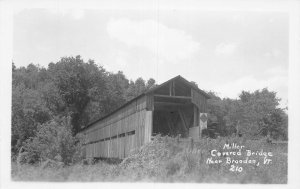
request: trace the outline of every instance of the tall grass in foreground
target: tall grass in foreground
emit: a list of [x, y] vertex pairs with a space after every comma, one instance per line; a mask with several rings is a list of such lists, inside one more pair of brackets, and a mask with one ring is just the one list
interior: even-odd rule
[[[240, 138], [232, 138], [204, 139], [194, 144], [192, 149], [190, 143], [178, 142], [173, 138], [156, 136], [154, 140], [118, 164], [111, 164], [101, 161], [93, 165], [76, 164], [64, 167], [45, 167], [29, 165], [22, 165], [19, 167], [14, 163], [12, 163], [12, 179], [18, 181], [87, 181], [142, 182], [188, 182], [211, 183], [279, 183], [283, 184], [287, 182], [287, 145], [278, 145], [266, 143], [262, 140], [253, 141]], [[238, 164], [243, 167], [243, 171], [239, 172], [238, 171], [232, 172], [229, 164], [207, 164], [207, 158], [211, 157], [211, 150], [215, 149], [221, 151], [225, 143], [235, 143], [239, 145], [244, 145], [246, 149], [257, 151], [262, 150], [273, 153], [272, 159], [272, 163], [268, 165], [261, 164], [257, 166], [252, 164]], [[263, 156], [254, 156], [258, 161], [263, 162]], [[239, 159], [244, 159], [246, 155], [242, 155]], [[225, 161], [226, 157], [217, 158]]]

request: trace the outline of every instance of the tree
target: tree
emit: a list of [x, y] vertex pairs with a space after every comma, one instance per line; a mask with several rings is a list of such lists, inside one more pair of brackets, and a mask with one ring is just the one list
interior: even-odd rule
[[152, 78], [151, 78], [146, 82], [140, 77], [138, 78], [137, 78], [135, 82], [131, 81], [130, 82], [127, 89], [126, 94], [126, 100], [128, 101], [136, 97], [145, 92], [151, 88], [155, 87], [156, 85], [156, 81]]
[[285, 112], [280, 109], [276, 109], [272, 111], [269, 114], [262, 118], [259, 122], [260, 130], [259, 128], [259, 133], [264, 136], [269, 136], [274, 139], [276, 139], [280, 138], [284, 140], [287, 140], [287, 117], [285, 117]]
[[226, 123], [224, 119], [224, 118], [227, 113], [224, 102], [221, 98], [217, 96], [217, 94], [211, 91], [207, 93], [212, 97], [209, 99], [207, 103], [208, 115], [208, 123], [209, 125], [213, 123], [217, 122], [219, 127], [218, 126], [218, 131], [222, 136], [226, 135], [225, 126], [226, 128]]
[[94, 87], [96, 88], [98, 87], [102, 88], [105, 83], [104, 79], [105, 71], [98, 67], [91, 59], [88, 63], [84, 63], [80, 56], [74, 57], [63, 57], [60, 61], [55, 64], [49, 64], [48, 69], [51, 75], [52, 80], [57, 87], [60, 95], [62, 98], [67, 108], [70, 113], [72, 120], [73, 130], [73, 134], [75, 134], [80, 130], [82, 126], [87, 124], [88, 120], [84, 112], [91, 99], [90, 93], [90, 89]]
[[60, 161], [67, 165], [74, 162], [76, 152], [80, 151], [76, 148], [81, 148], [77, 145], [78, 137], [73, 137], [71, 129], [72, 129], [71, 121], [70, 117], [64, 117], [60, 118], [56, 117], [49, 122], [39, 125], [37, 129], [36, 135], [26, 140], [24, 146], [27, 153], [25, 158], [28, 163], [33, 163], [45, 161], [49, 159], [56, 161]]
[[[49, 63], [47, 68], [40, 67], [39, 65], [30, 64], [26, 67], [17, 67], [12, 62], [12, 138], [11, 143], [13, 156], [23, 146], [25, 141], [28, 141], [40, 135], [44, 129], [48, 131], [50, 126], [56, 127], [62, 123], [56, 119], [62, 117], [70, 117], [70, 122], [69, 127], [74, 136], [85, 126], [89, 123], [111, 112], [125, 103], [152, 88], [156, 86], [155, 80], [151, 78], [147, 81], [140, 77], [133, 81], [129, 81], [121, 71], [114, 73], [106, 71], [103, 67], [98, 65], [92, 60], [85, 61], [79, 56], [74, 57], [64, 57], [55, 63]], [[209, 117], [208, 124], [217, 123], [219, 124], [218, 132], [223, 136], [230, 135], [233, 133], [240, 132], [246, 135], [258, 137], [269, 135], [274, 138], [278, 138], [287, 139], [287, 131], [288, 117], [284, 110], [277, 108], [280, 100], [276, 97], [276, 93], [263, 88], [254, 92], [242, 91], [238, 99], [220, 98], [216, 93], [212, 92], [207, 93], [212, 97], [208, 101], [208, 107]], [[66, 134], [66, 138], [70, 137]]]
[[12, 87], [12, 141], [11, 139], [12, 145], [12, 151], [14, 155], [22, 145], [23, 142], [30, 137], [34, 136], [36, 130], [37, 124], [42, 124], [51, 119], [51, 111], [47, 107], [45, 103], [42, 98], [41, 94], [36, 90], [25, 88], [24, 84]]
[[253, 93], [245, 91], [242, 91], [238, 99], [222, 99], [212, 92], [207, 93], [212, 97], [208, 101], [209, 120], [209, 124], [213, 122], [218, 122], [219, 128], [219, 132], [223, 135], [230, 135], [234, 133], [238, 134], [242, 134], [251, 137], [258, 137], [265, 136], [269, 133], [273, 133], [270, 137], [276, 138], [280, 137], [286, 139], [287, 137], [287, 116], [283, 110], [277, 107], [279, 104], [280, 99], [276, 98], [276, 93], [264, 88], [265, 89], [253, 91]]
[[152, 78], [151, 78], [147, 81], [146, 88], [148, 91], [151, 87], [152, 88], [156, 86], [156, 81]]
[[105, 101], [102, 102], [105, 106], [106, 113], [110, 112], [126, 102], [126, 89], [127, 89], [129, 85], [129, 81], [128, 80], [123, 73], [119, 71], [117, 74], [109, 74], [107, 78], [106, 85], [107, 94], [106, 97]]
[[126, 100], [128, 101], [136, 97], [147, 90], [146, 87], [145, 81], [141, 78], [137, 78], [135, 82], [131, 81], [130, 82], [128, 88], [126, 92]]
[[[193, 86], [198, 87], [198, 84], [196, 82], [192, 81], [189, 82], [193, 85]], [[213, 93], [213, 92], [212, 91], [212, 93]]]
[[13, 73], [16, 69], [16, 67], [13, 61], [12, 64], [12, 71]]
[[280, 100], [276, 97], [276, 93], [274, 92], [269, 91], [269, 90], [265, 88], [261, 90], [257, 90], [252, 93], [246, 92], [243, 91], [240, 96], [241, 102], [241, 107], [243, 110], [243, 116], [241, 120], [241, 131], [250, 136], [253, 136], [260, 135], [259, 133], [260, 127], [259, 123], [263, 118], [268, 116], [272, 111], [276, 110]]
[[40, 67], [39, 65], [30, 64], [26, 67], [16, 67], [12, 62], [12, 150], [13, 154], [19, 151], [20, 147], [24, 146], [24, 142], [35, 137], [39, 132], [39, 125], [53, 125], [48, 122], [57, 117], [70, 117], [70, 127], [74, 136], [85, 126], [89, 123], [109, 113], [136, 96], [155, 86], [155, 79], [149, 79], [146, 84], [142, 78], [138, 78], [135, 82], [129, 82], [125, 75], [120, 71], [116, 73], [107, 72], [103, 67], [99, 66], [92, 60], [85, 61], [79, 56], [74, 57], [63, 57], [57, 63], [50, 62], [47, 68]]

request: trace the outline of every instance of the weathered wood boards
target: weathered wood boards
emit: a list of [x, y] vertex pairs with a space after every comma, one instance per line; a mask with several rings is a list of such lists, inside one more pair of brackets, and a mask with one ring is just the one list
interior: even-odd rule
[[146, 111], [145, 116], [145, 132], [144, 143], [150, 142], [151, 141], [152, 129], [153, 113], [153, 111]]
[[196, 105], [198, 108], [200, 112], [206, 112], [207, 104], [206, 99], [207, 98], [192, 88], [191, 90], [191, 94], [192, 100], [191, 98], [192, 103]]
[[103, 157], [110, 158], [125, 158], [132, 152], [138, 149], [146, 143], [150, 141], [153, 131], [153, 117], [157, 117], [158, 111], [161, 119], [166, 115], [168, 115], [163, 119], [160, 120], [165, 122], [165, 128], [155, 123], [155, 129], [166, 134], [173, 133], [177, 134], [179, 133], [191, 136], [198, 139], [200, 135], [200, 115], [199, 117], [200, 112], [206, 112], [206, 102], [208, 95], [180, 76], [178, 76], [162, 84], [151, 89], [145, 93], [128, 102], [124, 105], [110, 114], [88, 125], [82, 132], [85, 136], [85, 153], [87, 158]]
[[133, 151], [139, 148], [146, 142], [150, 141], [151, 136], [152, 132], [152, 111], [146, 111], [146, 96], [141, 98], [137, 99], [127, 106], [101, 121], [96, 123], [89, 129], [85, 132], [86, 138], [85, 145], [86, 143], [86, 157], [89, 158], [101, 157], [112, 158], [124, 158], [130, 154]]

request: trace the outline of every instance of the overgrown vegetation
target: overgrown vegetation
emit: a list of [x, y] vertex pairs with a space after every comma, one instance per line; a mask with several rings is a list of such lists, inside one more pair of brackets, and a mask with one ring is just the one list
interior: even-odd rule
[[17, 163], [20, 164], [24, 163], [35, 164], [38, 162], [55, 161], [68, 165], [76, 162], [81, 160], [80, 147], [81, 149], [81, 141], [78, 134], [75, 138], [72, 135], [71, 129], [70, 118], [68, 117], [64, 117], [62, 118], [56, 118], [38, 126], [37, 128], [37, 132], [34, 137], [28, 139], [24, 142], [23, 151], [18, 154], [18, 158]]
[[226, 98], [222, 99], [213, 92], [209, 92], [211, 98], [208, 102], [208, 109], [209, 117], [208, 124], [217, 122], [219, 127], [216, 131], [222, 136], [231, 136], [232, 134], [241, 135], [248, 138], [256, 139], [267, 136], [276, 140], [288, 140], [288, 116], [284, 109], [278, 107], [280, 99], [276, 97], [276, 93], [265, 88], [252, 92], [242, 91], [238, 99], [232, 99]]
[[[195, 143], [192, 150], [189, 143], [179, 142], [174, 138], [157, 136], [152, 142], [146, 145], [141, 149], [124, 160], [119, 164], [111, 164], [101, 161], [93, 165], [85, 165], [82, 163], [78, 163], [71, 166], [61, 167], [50, 166], [44, 167], [24, 164], [18, 169], [17, 165], [13, 163], [12, 176], [13, 180], [63, 181], [108, 181], [141, 182], [181, 182], [222, 183], [287, 183], [287, 145], [278, 145], [267, 143], [263, 140], [254, 141], [243, 138], [234, 138], [204, 139], [199, 142]], [[211, 150], [222, 148], [225, 143], [235, 143], [242, 145], [251, 150], [258, 150], [262, 149], [273, 153], [272, 159], [273, 163], [269, 165], [261, 165], [257, 166], [250, 164], [242, 164], [243, 172], [234, 172], [230, 171], [230, 165], [218, 164], [206, 164], [207, 158], [211, 156]], [[263, 156], [255, 158], [263, 162]], [[219, 158], [224, 160], [226, 156]], [[241, 158], [245, 158], [245, 154]]]
[[36, 137], [39, 129], [39, 125], [48, 124], [57, 125], [55, 121], [56, 117], [70, 117], [70, 128], [74, 137], [79, 130], [90, 122], [101, 117], [117, 108], [117, 107], [155, 85], [155, 81], [153, 78], [146, 81], [139, 77], [136, 81], [129, 81], [122, 72], [114, 73], [108, 72], [102, 67], [97, 65], [93, 60], [83, 61], [80, 56], [74, 57], [65, 57], [56, 63], [50, 63], [46, 69], [38, 65], [30, 64], [26, 67], [16, 68], [14, 63], [12, 69], [12, 138], [11, 142], [13, 159], [17, 156], [21, 148], [28, 139]]
[[[12, 164], [13, 168], [12, 175], [17, 180], [91, 180], [133, 180], [144, 181], [148, 180], [163, 181], [183, 181], [210, 182], [209, 175], [214, 177], [214, 181], [226, 182], [226, 178], [231, 182], [249, 182], [253, 180], [260, 182], [260, 178], [268, 178], [266, 182], [277, 183], [283, 183], [286, 179], [283, 174], [270, 178], [271, 171], [278, 169], [286, 170], [286, 156], [284, 155], [286, 148], [279, 148], [275, 146], [266, 146], [278, 153], [278, 161], [268, 169], [258, 168], [249, 168], [251, 178], [243, 173], [235, 176], [221, 167], [208, 166], [201, 163], [211, 147], [217, 146], [223, 143], [223, 139], [212, 140], [208, 139], [198, 144], [200, 149], [207, 150], [201, 156], [186, 153], [181, 145], [174, 146], [169, 142], [162, 142], [163, 138], [158, 138], [135, 154], [126, 159], [120, 165], [112, 165], [101, 162], [94, 166], [82, 165], [80, 136], [75, 134], [88, 123], [105, 115], [145, 91], [156, 85], [155, 79], [146, 80], [139, 78], [135, 81], [128, 80], [122, 72], [114, 73], [109, 72], [91, 60], [84, 62], [79, 55], [75, 57], [64, 57], [56, 63], [50, 63], [47, 68], [32, 64], [18, 68], [12, 65], [12, 133], [11, 140]], [[212, 132], [217, 133], [222, 137], [241, 136], [249, 141], [249, 146], [262, 144], [248, 139], [261, 139], [267, 136], [275, 140], [287, 140], [288, 117], [285, 111], [278, 107], [280, 100], [276, 97], [276, 93], [264, 88], [253, 92], [242, 91], [238, 99], [222, 99], [213, 92], [208, 92], [211, 98], [208, 102], [209, 126], [214, 124], [218, 127]], [[197, 85], [194, 81], [190, 83]]]

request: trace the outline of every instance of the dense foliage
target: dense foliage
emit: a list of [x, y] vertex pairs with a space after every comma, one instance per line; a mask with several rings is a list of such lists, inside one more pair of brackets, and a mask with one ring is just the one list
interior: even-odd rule
[[211, 97], [208, 101], [209, 123], [217, 122], [219, 127], [218, 126], [218, 131], [221, 136], [226, 136], [234, 134], [244, 135], [251, 138], [258, 138], [268, 136], [273, 139], [287, 140], [288, 135], [287, 131], [288, 127], [288, 117], [286, 112], [282, 109], [278, 107], [280, 100], [276, 97], [276, 93], [268, 90], [269, 89], [265, 88], [264, 89], [251, 92], [242, 91], [238, 99], [230, 99], [226, 98], [222, 99], [212, 92], [209, 93]]
[[30, 64], [26, 67], [17, 68], [13, 63], [12, 70], [12, 138], [11, 143], [13, 155], [17, 154], [19, 150], [29, 139], [35, 138], [41, 133], [40, 126], [48, 128], [51, 124], [54, 128], [57, 124], [56, 117], [70, 117], [70, 129], [72, 132], [72, 137], [76, 135], [80, 129], [90, 122], [101, 117], [115, 109], [122, 104], [131, 99], [155, 85], [155, 81], [153, 78], [146, 81], [139, 77], [136, 81], [129, 81], [122, 72], [114, 73], [106, 71], [103, 67], [99, 66], [92, 60], [84, 62], [80, 56], [74, 57], [63, 57], [58, 63], [50, 63], [46, 69], [38, 65]]
[[66, 166], [77, 161], [75, 160], [80, 160], [81, 155], [80, 150], [80, 145], [76, 145], [76, 143], [80, 142], [80, 134], [75, 137], [72, 136], [70, 118], [66, 117], [59, 118], [57, 117], [52, 120], [37, 127], [37, 131], [34, 137], [27, 139], [24, 143], [25, 155], [18, 161], [23, 161], [26, 163], [44, 162], [48, 160], [55, 160], [64, 163]]
[[[180, 182], [203, 183], [232, 183], [275, 184], [287, 184], [287, 144], [274, 144], [266, 143], [265, 140], [246, 140], [242, 137], [236, 137], [212, 139], [203, 139], [193, 144], [193, 149], [189, 143], [179, 142], [175, 138], [155, 136], [154, 140], [144, 146], [139, 150], [123, 160], [120, 164], [113, 164], [107, 161], [99, 161], [98, 163], [90, 165], [79, 164], [63, 167], [38, 167], [30, 165], [21, 165], [19, 170], [15, 164], [12, 165], [12, 179], [18, 181], [83, 181], [88, 182], [93, 181], [99, 182], [103, 181], [116, 182]], [[240, 157], [230, 156], [236, 158], [244, 159], [248, 158], [260, 161], [260, 165], [248, 163], [226, 164], [226, 156], [222, 156], [218, 158], [224, 161], [220, 164], [207, 164], [207, 159], [211, 157], [211, 150], [216, 149], [220, 149], [226, 143], [236, 143], [240, 145], [244, 145], [247, 150], [255, 151], [263, 149], [266, 152], [272, 152], [272, 163], [268, 165], [263, 164], [264, 156], [254, 156], [248, 157], [244, 152]], [[229, 170], [233, 164], [243, 168], [241, 172]]]
[[[12, 136], [11, 143], [13, 156], [17, 155], [21, 147], [31, 152], [30, 160], [35, 161], [47, 158], [54, 159], [59, 155], [65, 164], [72, 162], [72, 157], [68, 157], [65, 153], [71, 154], [75, 153], [71, 145], [75, 145], [76, 135], [80, 129], [90, 122], [105, 115], [131, 99], [137, 96], [148, 89], [156, 85], [154, 79], [145, 80], [139, 77], [136, 81], [129, 81], [122, 72], [112, 73], [107, 71], [92, 60], [85, 61], [79, 56], [74, 57], [64, 57], [56, 63], [49, 63], [47, 69], [38, 65], [30, 64], [26, 67], [21, 67], [17, 68], [13, 63], [12, 68]], [[284, 110], [277, 107], [280, 100], [276, 97], [276, 93], [263, 88], [252, 93], [243, 90], [238, 99], [222, 99], [212, 92], [208, 92], [212, 98], [208, 102], [209, 124], [216, 122], [218, 125], [218, 131], [221, 136], [226, 136], [236, 133], [254, 137], [269, 136], [275, 139], [279, 138], [287, 140], [287, 115]], [[60, 120], [68, 118], [67, 123]], [[192, 84], [197, 85], [194, 81]]]

